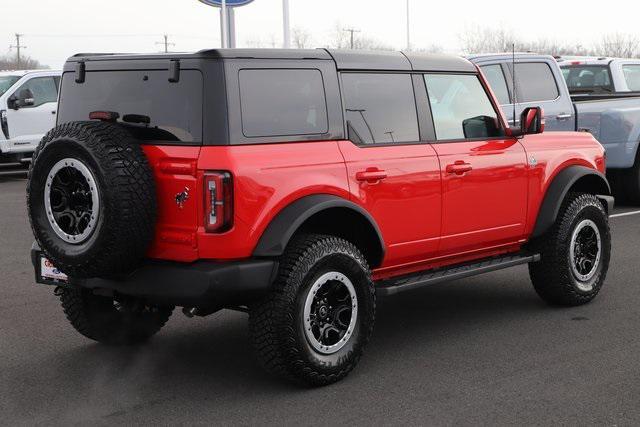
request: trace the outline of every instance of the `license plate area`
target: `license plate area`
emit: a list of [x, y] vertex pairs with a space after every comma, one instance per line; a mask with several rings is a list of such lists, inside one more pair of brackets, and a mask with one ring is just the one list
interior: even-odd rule
[[41, 253], [38, 257], [38, 261], [36, 265], [36, 281], [41, 284], [52, 285], [56, 286], [67, 285], [69, 282], [68, 276], [56, 268], [51, 261], [50, 261], [43, 255]]

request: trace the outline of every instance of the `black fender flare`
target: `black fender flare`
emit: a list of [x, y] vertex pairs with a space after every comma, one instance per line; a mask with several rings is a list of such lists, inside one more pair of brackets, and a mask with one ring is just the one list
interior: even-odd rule
[[381, 231], [374, 219], [365, 209], [352, 202], [337, 196], [326, 194], [320, 194], [303, 197], [293, 202], [280, 211], [272, 220], [263, 233], [253, 253], [254, 257], [276, 257], [282, 255], [287, 245], [294, 234], [304, 223], [308, 219], [314, 215], [325, 210], [335, 208], [345, 208], [356, 212], [367, 220], [377, 235], [377, 239], [380, 245], [381, 259], [384, 259], [385, 246]]
[[611, 196], [611, 188], [607, 179], [603, 174], [596, 170], [587, 167], [574, 165], [566, 168], [557, 174], [548, 188], [538, 214], [534, 230], [532, 234], [532, 239], [543, 235], [552, 227], [556, 220], [563, 201], [570, 190], [579, 180], [585, 177], [591, 177], [596, 184], [591, 192], [604, 202], [608, 214], [613, 206], [613, 199]]

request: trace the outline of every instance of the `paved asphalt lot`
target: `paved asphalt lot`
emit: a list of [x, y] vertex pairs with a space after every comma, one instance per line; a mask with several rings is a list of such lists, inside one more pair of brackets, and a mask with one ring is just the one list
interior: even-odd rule
[[[246, 315], [227, 311], [202, 319], [188, 319], [177, 311], [165, 329], [145, 346], [130, 348], [109, 348], [94, 343], [77, 334], [67, 323], [51, 288], [34, 285], [28, 254], [32, 239], [25, 212], [24, 174], [0, 171], [0, 281], [3, 292], [0, 308], [0, 424], [242, 424], [361, 424], [496, 425], [513, 424], [628, 425], [640, 423], [640, 267], [638, 250], [640, 215], [612, 218], [614, 255], [604, 292], [590, 305], [572, 309], [547, 308], [536, 296], [523, 267], [406, 293], [381, 301], [375, 333], [366, 355], [351, 376], [341, 383], [322, 389], [306, 389], [278, 382], [261, 371], [253, 359], [247, 338]], [[621, 208], [615, 212], [630, 212], [633, 208]]]

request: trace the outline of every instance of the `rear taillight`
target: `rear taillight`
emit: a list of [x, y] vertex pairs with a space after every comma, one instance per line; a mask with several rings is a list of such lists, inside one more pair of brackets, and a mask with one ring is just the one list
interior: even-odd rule
[[204, 175], [204, 195], [205, 193], [204, 208], [205, 215], [204, 222], [206, 232], [224, 232], [231, 228], [233, 221], [233, 184], [231, 174], [227, 172], [209, 172]]
[[10, 138], [9, 133], [7, 119], [6, 110], [0, 110], [0, 127], [4, 135], [5, 139], [9, 139]]

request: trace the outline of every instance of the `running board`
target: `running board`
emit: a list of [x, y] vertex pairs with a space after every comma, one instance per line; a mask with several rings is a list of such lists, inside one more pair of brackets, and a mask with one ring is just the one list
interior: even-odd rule
[[433, 284], [470, 277], [523, 264], [540, 261], [541, 257], [540, 254], [528, 255], [530, 254], [518, 254], [491, 258], [470, 263], [460, 264], [448, 267], [418, 273], [408, 276], [403, 276], [399, 278], [382, 281], [376, 285], [376, 291], [378, 296], [389, 296], [406, 290], [410, 290]]

